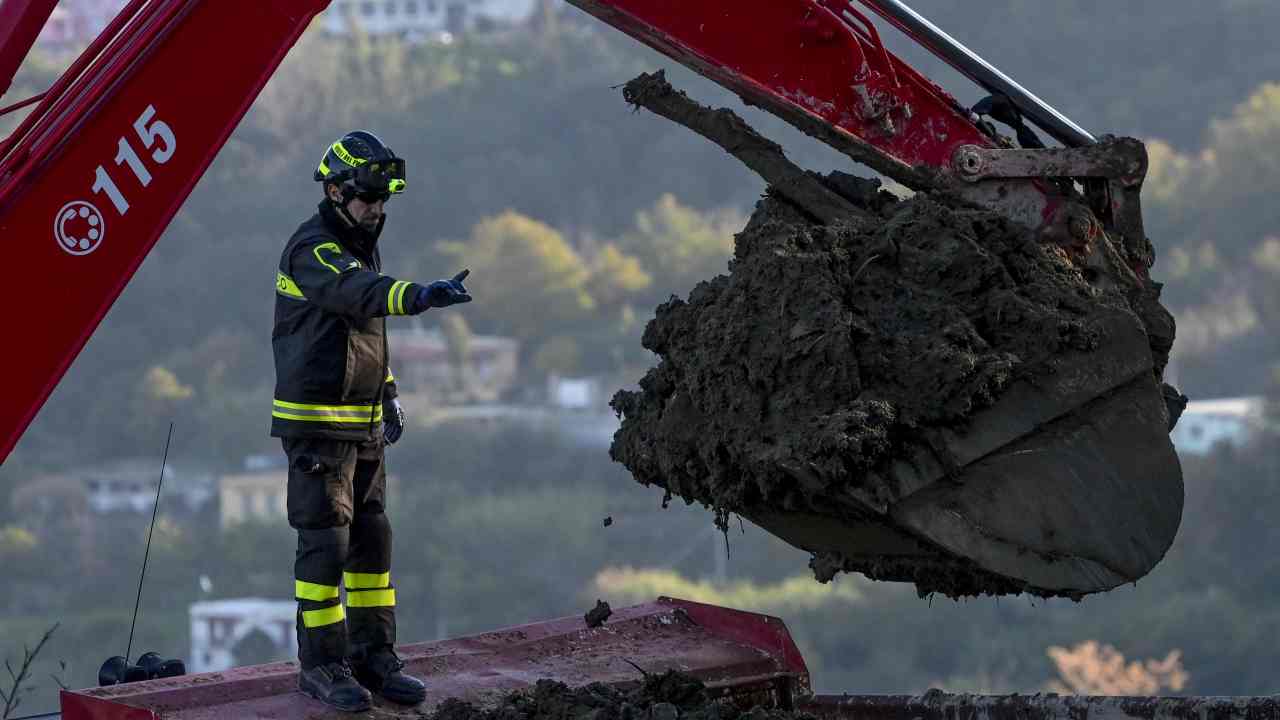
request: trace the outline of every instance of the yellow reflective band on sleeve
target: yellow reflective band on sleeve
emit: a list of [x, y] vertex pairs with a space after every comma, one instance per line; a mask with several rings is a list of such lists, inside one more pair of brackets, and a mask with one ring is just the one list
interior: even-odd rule
[[405, 314], [404, 305], [404, 295], [411, 283], [402, 281], [402, 284], [397, 294], [396, 303], [399, 309], [400, 314]]
[[390, 383], [396, 381], [393, 372], [388, 368], [387, 378], [386, 376], [385, 382]]
[[394, 588], [366, 590], [347, 593], [347, 606], [354, 608], [385, 607], [392, 607], [396, 605]]
[[378, 573], [358, 573], [344, 572], [343, 575], [344, 584], [348, 590], [370, 589], [387, 588], [390, 584], [390, 572]]
[[345, 619], [345, 614], [343, 605], [339, 604], [331, 607], [315, 610], [303, 611], [303, 623], [305, 628], [313, 628], [325, 626], [341, 622]]
[[357, 423], [380, 422], [383, 416], [381, 403], [373, 403], [358, 405], [326, 405], [288, 402], [274, 399], [272, 417], [290, 420], [336, 423]]
[[404, 281], [396, 281], [389, 287], [387, 299], [387, 304], [388, 314], [400, 315], [404, 314], [402, 300], [404, 288], [410, 283]]
[[353, 167], [363, 165], [367, 160], [356, 157], [346, 150], [341, 141], [336, 141], [332, 147], [336, 155], [344, 162]]
[[333, 271], [334, 273], [341, 274], [341, 270], [332, 264], [326, 261], [321, 255], [321, 250], [327, 250], [339, 255], [343, 254], [343, 249], [335, 243], [331, 242], [327, 242], [316, 246], [313, 250], [313, 253], [319, 262]]
[[293, 298], [305, 300], [306, 299], [300, 289], [290, 277], [279, 271], [277, 273], [276, 289], [278, 293]]
[[322, 601], [338, 598], [340, 589], [336, 586], [330, 586], [299, 580], [295, 580], [295, 598], [316, 601]]

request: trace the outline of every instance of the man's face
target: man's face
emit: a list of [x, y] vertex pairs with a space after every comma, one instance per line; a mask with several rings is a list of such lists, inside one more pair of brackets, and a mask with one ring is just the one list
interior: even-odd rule
[[358, 222], [363, 229], [372, 232], [376, 230], [383, 215], [384, 209], [384, 201], [380, 199], [373, 202], [368, 202], [357, 197], [350, 200], [348, 210], [353, 218]]
[[[385, 201], [380, 199], [372, 201], [363, 200], [358, 197], [354, 197], [347, 203], [347, 209], [351, 216], [361, 227], [370, 232], [375, 232], [384, 213], [384, 205]], [[329, 196], [334, 202], [342, 203], [342, 191], [335, 185], [328, 185]]]

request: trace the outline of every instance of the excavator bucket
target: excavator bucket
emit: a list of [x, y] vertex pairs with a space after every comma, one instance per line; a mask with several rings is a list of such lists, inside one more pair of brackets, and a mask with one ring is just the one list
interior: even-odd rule
[[731, 271], [660, 307], [644, 334], [644, 345], [662, 358], [634, 391], [621, 391], [612, 403], [624, 419], [610, 452], [641, 482], [715, 509], [722, 526], [733, 512], [813, 555], [811, 567], [819, 581], [850, 570], [881, 580], [913, 582], [922, 595], [1029, 594], [1077, 598], [1141, 579], [1163, 558], [1179, 528], [1183, 503], [1182, 471], [1168, 435], [1176, 403], [1167, 403], [1147, 328], [1123, 292], [1098, 293], [1071, 264], [1014, 228], [1001, 226], [991, 213], [949, 208], [926, 196], [887, 205], [881, 217], [823, 228], [778, 199], [763, 201], [739, 238]]
[[1069, 261], [986, 212], [949, 208], [926, 196], [886, 205], [884, 218], [860, 218], [823, 228], [780, 200], [765, 200], [739, 237], [731, 271], [660, 307], [645, 332], [644, 345], [662, 358], [634, 391], [619, 391], [612, 404], [624, 419], [610, 452], [641, 482], [715, 509], [722, 526], [734, 512], [813, 555], [811, 567], [820, 581], [851, 570], [875, 579], [914, 582], [919, 592], [959, 596], [1025, 593], [1076, 598], [1138, 580], [1150, 571], [1169, 549], [1182, 519], [1183, 491], [1180, 463], [1168, 435], [1178, 405], [1160, 379], [1150, 333], [1124, 291], [1099, 292]]
[[[690, 128], [734, 155], [769, 183], [769, 193], [737, 240], [731, 271], [660, 307], [642, 342], [662, 360], [634, 390], [617, 394], [612, 405], [624, 420], [610, 452], [641, 482], [713, 509], [722, 528], [734, 512], [814, 555], [810, 565], [819, 581], [849, 570], [951, 596], [1024, 593], [1077, 598], [1139, 579], [1168, 551], [1181, 521], [1182, 473], [1168, 434], [1185, 399], [1163, 381], [1174, 325], [1148, 272], [1155, 254], [1143, 231], [1139, 196], [1148, 161], [1141, 142], [1124, 138], [1096, 139], [897, 0], [760, 0], [692, 6], [656, 0], [569, 0], [574, 4], [918, 194], [901, 202], [870, 183], [839, 172], [822, 178], [791, 164], [777, 147], [728, 110], [702, 107], [671, 87], [661, 73], [639, 76], [624, 87], [625, 100]], [[971, 111], [891, 53], [861, 4], [992, 93]], [[1019, 148], [979, 112], [1016, 129]], [[1026, 119], [1064, 145], [1046, 149]]]

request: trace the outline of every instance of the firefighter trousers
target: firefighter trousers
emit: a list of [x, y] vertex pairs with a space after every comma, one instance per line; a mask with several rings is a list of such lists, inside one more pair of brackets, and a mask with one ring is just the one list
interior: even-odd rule
[[[297, 600], [297, 636], [300, 665], [306, 669], [362, 654], [376, 646], [395, 643], [395, 592], [390, 580], [392, 530], [384, 513], [386, 478], [382, 444], [310, 438], [283, 438], [284, 449], [289, 461], [287, 499], [288, 523], [297, 530], [298, 542], [295, 558], [295, 596]], [[339, 587], [346, 587], [345, 609], [340, 597]]]

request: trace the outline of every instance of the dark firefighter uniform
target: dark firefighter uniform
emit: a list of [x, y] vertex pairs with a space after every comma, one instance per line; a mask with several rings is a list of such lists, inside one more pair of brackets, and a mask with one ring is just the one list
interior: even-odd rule
[[[270, 434], [281, 438], [288, 458], [288, 520], [299, 533], [295, 565], [299, 654], [303, 670], [340, 660], [362, 647], [395, 644], [395, 598], [390, 572], [391, 531], [384, 511], [383, 402], [396, 396], [395, 379], [389, 367], [385, 316], [402, 314], [421, 286], [381, 275], [376, 235], [344, 223], [330, 202], [323, 201], [317, 214], [297, 228], [282, 254], [276, 278], [275, 320], [272, 341], [277, 374]], [[339, 598], [340, 582], [347, 590], [345, 609]]]

